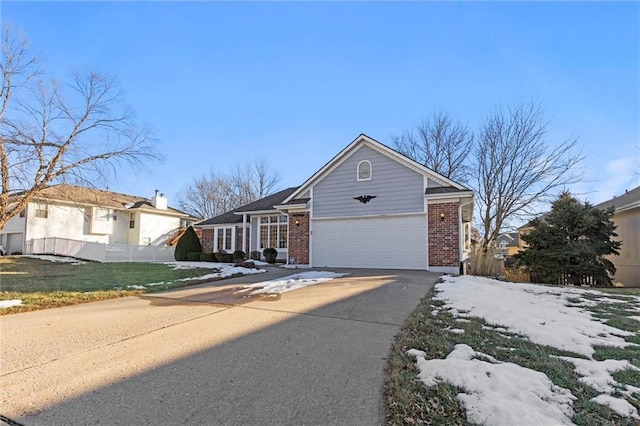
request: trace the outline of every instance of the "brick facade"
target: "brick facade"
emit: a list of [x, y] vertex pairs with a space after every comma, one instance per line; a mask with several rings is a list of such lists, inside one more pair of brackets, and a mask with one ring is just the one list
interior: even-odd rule
[[[458, 203], [443, 203], [439, 204], [429, 204], [428, 209], [428, 245], [429, 265], [443, 267], [459, 267], [459, 252], [460, 236], [458, 227], [459, 215]], [[444, 220], [441, 219], [441, 214], [444, 214]]]
[[288, 215], [289, 226], [288, 241], [288, 255], [290, 260], [293, 259], [295, 264], [309, 264], [309, 229], [310, 221], [309, 212], [290, 212]]
[[[214, 249], [216, 243], [215, 228], [203, 228], [202, 231], [201, 243], [203, 252], [206, 253], [213, 253], [218, 251]], [[235, 246], [237, 250], [243, 250], [248, 258], [249, 254], [247, 250], [242, 248], [242, 225], [236, 227], [236, 244]], [[248, 247], [250, 234], [249, 233], [249, 226], [247, 226], [246, 237], [247, 239], [246, 244]]]
[[214, 241], [215, 241], [214, 236], [214, 228], [203, 228], [202, 231], [201, 243], [202, 247], [202, 251], [205, 253], [213, 253]]

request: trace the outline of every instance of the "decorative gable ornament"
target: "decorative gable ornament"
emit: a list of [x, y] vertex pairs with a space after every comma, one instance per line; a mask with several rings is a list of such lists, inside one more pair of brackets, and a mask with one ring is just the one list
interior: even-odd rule
[[354, 197], [354, 199], [359, 201], [364, 204], [365, 204], [374, 198], [378, 197], [374, 195], [361, 195], [363, 196]]

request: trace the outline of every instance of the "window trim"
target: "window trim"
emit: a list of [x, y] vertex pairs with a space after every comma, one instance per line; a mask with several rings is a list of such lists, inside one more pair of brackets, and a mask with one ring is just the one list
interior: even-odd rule
[[[214, 227], [214, 252], [219, 253], [223, 251], [227, 253], [231, 253], [235, 250], [236, 242], [236, 237], [235, 226], [226, 226], [221, 227]], [[222, 242], [222, 246], [220, 246], [220, 241]]]
[[48, 219], [48, 205], [44, 204], [46, 205], [38, 205], [35, 207], [34, 214], [34, 218], [37, 218]]
[[[363, 160], [358, 163], [357, 168], [357, 181], [367, 181], [372, 180], [372, 166], [370, 161], [366, 160]], [[369, 170], [369, 176], [365, 178], [361, 178], [361, 167], [366, 164], [368, 164]]]
[[[283, 214], [275, 214], [271, 215], [263, 215], [258, 218], [258, 224], [257, 243], [261, 251], [267, 248], [272, 247], [278, 250], [288, 250], [288, 216]], [[263, 239], [262, 237], [263, 229], [266, 229], [266, 246], [263, 246]], [[272, 243], [271, 238], [275, 230], [275, 244]], [[282, 232], [287, 233], [284, 239], [282, 233]], [[265, 220], [263, 224], [263, 219]]]

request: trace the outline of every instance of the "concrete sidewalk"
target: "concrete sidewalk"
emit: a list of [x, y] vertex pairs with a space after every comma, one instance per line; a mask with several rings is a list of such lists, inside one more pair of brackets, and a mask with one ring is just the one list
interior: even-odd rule
[[271, 270], [268, 274], [253, 275], [170, 292], [6, 316], [2, 317], [2, 414], [26, 425], [102, 424], [106, 425], [243, 424], [313, 424], [370, 425], [383, 423], [382, 390], [386, 360], [392, 340], [406, 318], [437, 279], [437, 274], [413, 271], [348, 270], [349, 276], [274, 297], [251, 298], [225, 304], [223, 300], [243, 285], [302, 271]]

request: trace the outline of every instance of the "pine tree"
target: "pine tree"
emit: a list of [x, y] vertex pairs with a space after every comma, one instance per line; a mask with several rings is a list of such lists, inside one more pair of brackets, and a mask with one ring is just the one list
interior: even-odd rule
[[622, 242], [611, 240], [617, 236], [613, 220], [614, 208], [603, 210], [595, 208], [588, 202], [582, 203], [565, 191], [552, 205], [552, 211], [545, 217], [531, 222], [532, 230], [521, 237], [529, 246], [516, 256], [520, 265], [524, 266], [544, 283], [559, 283], [564, 276], [570, 284], [579, 285], [585, 282], [585, 277], [593, 277], [595, 286], [613, 286], [611, 276], [615, 274], [616, 268], [606, 255], [617, 255]]
[[202, 247], [199, 239], [192, 226], [189, 226], [177, 242], [174, 254], [175, 261], [183, 261], [188, 260], [188, 253], [202, 252]]

